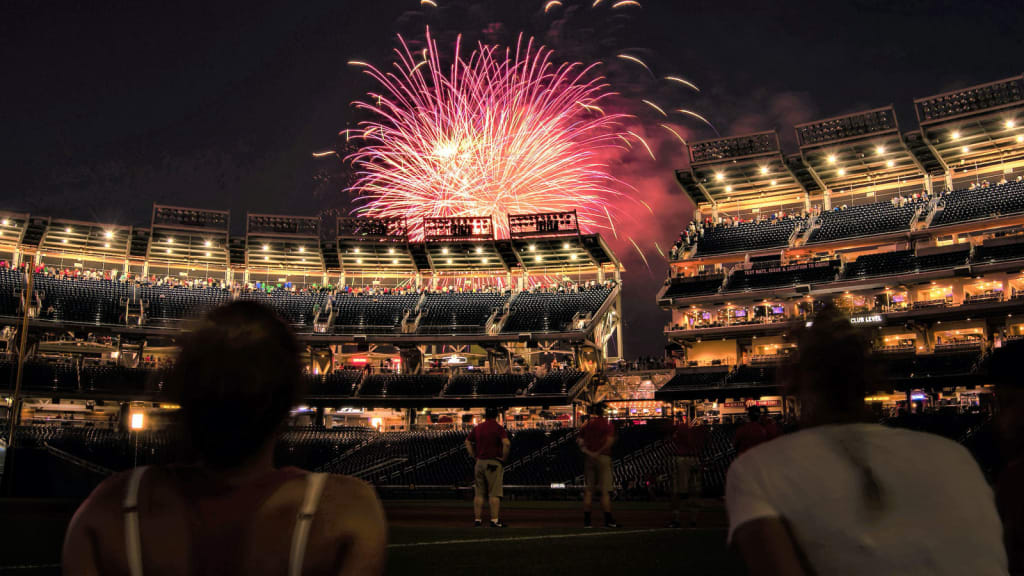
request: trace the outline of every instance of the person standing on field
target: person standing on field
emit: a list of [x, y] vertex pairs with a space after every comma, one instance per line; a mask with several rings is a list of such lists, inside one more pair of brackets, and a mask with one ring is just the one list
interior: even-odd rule
[[510, 442], [506, 429], [497, 422], [498, 408], [488, 407], [485, 411], [485, 421], [474, 427], [464, 443], [470, 455], [476, 458], [474, 473], [474, 527], [482, 527], [482, 510], [485, 497], [487, 498], [491, 517], [489, 526], [493, 528], [505, 528], [499, 517], [500, 502], [503, 495], [503, 469], [510, 450]]

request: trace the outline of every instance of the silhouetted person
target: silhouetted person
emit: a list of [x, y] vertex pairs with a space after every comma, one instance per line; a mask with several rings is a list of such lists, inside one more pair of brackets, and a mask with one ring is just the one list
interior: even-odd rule
[[801, 431], [780, 437], [738, 457], [727, 474], [726, 499], [730, 522], [729, 540], [738, 549], [752, 575], [1007, 574], [1001, 527], [990, 489], [971, 455], [962, 446], [938, 436], [866, 423], [865, 393], [874, 391], [875, 375], [868, 340], [831, 306], [816, 316], [812, 326], [800, 335], [797, 354], [787, 376], [788, 392], [799, 397]]
[[748, 421], [739, 428], [734, 436], [734, 444], [737, 454], [740, 455], [744, 453], [748, 450], [768, 440], [767, 432], [762, 424], [760, 423], [761, 417], [760, 409], [756, 405], [748, 407], [747, 411]]
[[767, 407], [762, 407], [759, 422], [764, 429], [766, 436], [766, 440], [771, 440], [781, 435], [781, 429], [774, 419], [768, 413]]
[[583, 503], [584, 511], [584, 528], [591, 528], [591, 512], [593, 493], [598, 491], [604, 516], [605, 526], [611, 528], [619, 527], [612, 516], [610, 496], [614, 480], [612, 470], [611, 449], [616, 439], [614, 427], [604, 415], [603, 404], [595, 403], [588, 408], [589, 419], [579, 432], [577, 443], [584, 455], [584, 473], [585, 483]]
[[386, 527], [381, 505], [371, 487], [351, 477], [309, 473], [295, 468], [275, 469], [272, 462], [275, 435], [300, 397], [301, 374], [298, 344], [286, 326], [268, 309], [253, 302], [236, 302], [211, 311], [186, 340], [174, 369], [172, 383], [179, 397], [184, 427], [193, 454], [191, 463], [138, 469], [113, 476], [98, 486], [73, 517], [62, 553], [65, 575], [159, 575], [166, 574], [217, 575], [380, 574], [385, 557]]
[[473, 428], [465, 442], [467, 450], [476, 460], [474, 471], [474, 527], [482, 526], [482, 508], [486, 497], [491, 515], [490, 528], [503, 528], [504, 524], [500, 521], [499, 512], [501, 499], [503, 495], [503, 468], [510, 450], [510, 442], [506, 429], [496, 421], [499, 412], [497, 408], [489, 407], [485, 409], [485, 420]]
[[1024, 574], [1024, 383], [1021, 379], [1021, 360], [1024, 356], [1024, 341], [1015, 341], [1006, 344], [992, 354], [989, 370], [996, 387], [996, 397], [999, 408], [996, 420], [996, 431], [1005, 464], [996, 476], [996, 504], [1003, 523], [1004, 538], [1010, 573], [1015, 576]]
[[[671, 508], [672, 508], [672, 519], [668, 527], [677, 528], [681, 527], [680, 516], [680, 501], [688, 499], [691, 493], [700, 496], [702, 485], [700, 455], [704, 448], [707, 436], [705, 428], [697, 418], [689, 422], [681, 419], [675, 424], [670, 440], [673, 452]], [[695, 526], [697, 518], [697, 507], [691, 507], [689, 522], [690, 526]]]

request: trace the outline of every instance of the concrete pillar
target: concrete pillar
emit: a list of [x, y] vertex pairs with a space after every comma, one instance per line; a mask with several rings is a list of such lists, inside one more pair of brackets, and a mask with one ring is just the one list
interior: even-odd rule
[[822, 210], [825, 211], [831, 210], [831, 190], [825, 190], [823, 194], [822, 201]]

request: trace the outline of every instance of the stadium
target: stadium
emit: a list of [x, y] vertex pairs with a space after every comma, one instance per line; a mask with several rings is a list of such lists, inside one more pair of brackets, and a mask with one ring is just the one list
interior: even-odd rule
[[[3, 417], [10, 432], [5, 489], [22, 498], [80, 499], [113, 471], [175, 461], [180, 441], [174, 427], [177, 406], [164, 387], [179, 341], [203, 312], [233, 300], [252, 300], [270, 307], [291, 326], [301, 343], [306, 392], [275, 448], [276, 464], [353, 475], [375, 485], [397, 523], [392, 562], [408, 570], [436, 540], [456, 547], [467, 538], [460, 515], [472, 489], [472, 459], [463, 447], [466, 431], [481, 420], [486, 407], [499, 407], [514, 441], [504, 472], [514, 534], [506, 544], [512, 555], [565, 537], [566, 562], [581, 561], [572, 551], [671, 542], [662, 502], [670, 483], [671, 448], [665, 432], [676, 416], [706, 421], [712, 433], [700, 456], [706, 508], [690, 544], [720, 549], [723, 559], [708, 559], [706, 573], [734, 573], [721, 543], [724, 515], [719, 499], [735, 450], [731, 440], [750, 406], [762, 407], [786, 428], [798, 408], [775, 375], [795, 345], [789, 336], [828, 303], [839, 308], [872, 337], [874, 355], [885, 368], [886, 385], [864, 399], [880, 422], [940, 433], [970, 448], [985, 471], [990, 472], [993, 389], [984, 360], [992, 351], [1024, 336], [1024, 76], [914, 100], [919, 129], [902, 132], [893, 106], [794, 126], [800, 150], [786, 153], [773, 131], [689, 143], [690, 168], [674, 175], [697, 209], [671, 250], [668, 275], [655, 303], [671, 313], [664, 360], [631, 365], [622, 352], [622, 265], [601, 234], [584, 233], [575, 212], [511, 215], [498, 226], [491, 217], [438, 217], [418, 222], [423, 239], [412, 240], [409, 220], [396, 217], [339, 218], [328, 234], [320, 218], [247, 213], [244, 236], [232, 235], [230, 212], [154, 204], [149, 225], [134, 226], [7, 212], [0, 214], [0, 319], [3, 326]], [[588, 406], [603, 401], [619, 435], [614, 454], [614, 484], [629, 530], [590, 545], [575, 541], [564, 511], [577, 500], [585, 471], [574, 438]], [[27, 546], [13, 563], [53, 568], [52, 547]], [[656, 566], [670, 566], [668, 557], [653, 557]]]

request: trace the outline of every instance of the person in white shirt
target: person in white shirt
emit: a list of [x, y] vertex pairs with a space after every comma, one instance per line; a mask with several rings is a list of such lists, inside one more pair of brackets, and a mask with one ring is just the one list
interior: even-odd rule
[[728, 539], [745, 560], [751, 575], [859, 574], [1007, 575], [1007, 559], [993, 494], [972, 457], [963, 447], [943, 437], [868, 423], [864, 400], [876, 378], [868, 341], [835, 308], [826, 308], [799, 337], [797, 356], [784, 373], [788, 392], [799, 397], [801, 430], [757, 446], [736, 459], [727, 475], [726, 500], [730, 523]]

